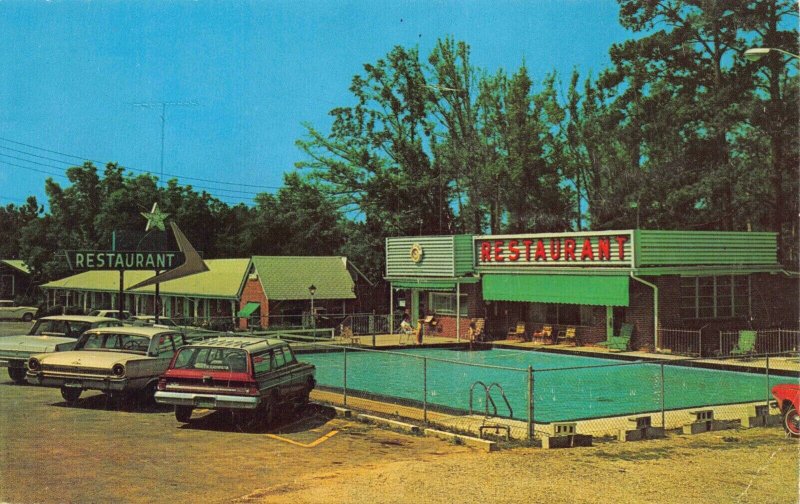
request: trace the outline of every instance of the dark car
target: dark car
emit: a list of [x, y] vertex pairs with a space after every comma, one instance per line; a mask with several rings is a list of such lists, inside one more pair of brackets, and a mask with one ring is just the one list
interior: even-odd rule
[[155, 397], [158, 403], [175, 405], [175, 418], [182, 423], [189, 422], [194, 408], [225, 410], [231, 412], [235, 424], [241, 427], [251, 427], [261, 423], [270, 426], [280, 408], [290, 406], [297, 407], [305, 405], [315, 384], [315, 366], [298, 361], [288, 344], [282, 340], [251, 337], [222, 337], [183, 347], [175, 356], [166, 372], [161, 377]]

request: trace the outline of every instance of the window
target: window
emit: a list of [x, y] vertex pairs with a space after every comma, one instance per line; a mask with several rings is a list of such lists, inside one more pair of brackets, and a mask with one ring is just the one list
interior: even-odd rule
[[[452, 293], [431, 292], [429, 295], [429, 310], [433, 313], [443, 315], [456, 315], [456, 295]], [[461, 294], [460, 299], [460, 313], [462, 317], [466, 317], [468, 314], [467, 299], [468, 299], [466, 294]]]
[[282, 349], [277, 348], [273, 350], [271, 357], [272, 363], [271, 369], [277, 369], [285, 365], [285, 358]]
[[171, 357], [174, 353], [175, 349], [173, 345], [172, 338], [172, 334], [164, 335], [159, 337], [157, 347], [157, 351], [158, 357]]
[[680, 312], [682, 319], [747, 317], [750, 312], [750, 277], [743, 275], [725, 275], [723, 276], [688, 277], [681, 277], [680, 283], [681, 297]]
[[543, 307], [536, 311], [540, 313], [544, 312], [544, 320], [538, 317], [534, 317], [534, 322], [544, 322], [559, 325], [590, 325], [592, 320], [592, 307], [580, 305], [572, 304], [540, 303], [534, 303]]
[[253, 362], [255, 373], [262, 373], [270, 371], [270, 357], [268, 352], [265, 352], [253, 355]]

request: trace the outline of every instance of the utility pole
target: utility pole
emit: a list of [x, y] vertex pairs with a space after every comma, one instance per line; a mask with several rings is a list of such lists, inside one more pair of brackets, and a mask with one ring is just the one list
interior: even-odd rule
[[197, 101], [191, 100], [187, 101], [161, 101], [139, 102], [129, 103], [135, 107], [150, 109], [160, 107], [161, 109], [161, 145], [160, 168], [159, 183], [164, 184], [164, 165], [165, 143], [165, 133], [166, 113], [167, 107], [195, 107], [199, 105]]

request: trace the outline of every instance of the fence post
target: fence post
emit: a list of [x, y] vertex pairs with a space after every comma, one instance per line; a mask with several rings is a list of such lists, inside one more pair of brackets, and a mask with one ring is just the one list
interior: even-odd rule
[[534, 426], [533, 422], [534, 406], [533, 394], [534, 392], [534, 378], [532, 366], [528, 366], [528, 408], [527, 431], [528, 444], [533, 444], [534, 438]]
[[703, 356], [702, 334], [702, 329], [698, 331], [699, 333], [699, 345], [698, 356], [701, 357]]
[[375, 348], [376, 346], [376, 324], [374, 323], [375, 311], [376, 310], [373, 310], [372, 315], [373, 322], [371, 325], [372, 343], [372, 347]]
[[423, 357], [423, 420], [426, 426], [428, 422], [427, 405], [427, 357]]
[[722, 330], [720, 330], [719, 333], [719, 350], [720, 356], [724, 356], [723, 349], [723, 343]]
[[769, 371], [769, 354], [767, 354], [766, 357], [766, 366], [765, 364], [766, 372], [766, 398], [766, 405], [768, 409], [769, 407], [771, 397], [771, 393], [769, 379], [770, 374]]
[[662, 361], [660, 370], [661, 372], [661, 423], [662, 429], [666, 430], [665, 417], [665, 379], [664, 364]]
[[347, 404], [347, 348], [345, 345], [344, 350], [343, 376], [343, 404], [346, 408]]

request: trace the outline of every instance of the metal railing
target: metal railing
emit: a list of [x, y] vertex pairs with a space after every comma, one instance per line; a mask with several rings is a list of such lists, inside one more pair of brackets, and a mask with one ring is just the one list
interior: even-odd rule
[[[760, 329], [756, 330], [756, 337], [754, 349], [750, 352], [745, 351], [744, 353], [767, 354], [773, 354], [787, 352], [797, 352], [800, 347], [800, 330], [796, 329], [792, 329], [773, 328], [771, 329]], [[719, 332], [719, 346], [718, 355], [723, 356], [730, 356], [732, 352], [736, 349], [741, 353], [743, 349], [739, 348], [740, 336], [740, 331], [734, 331], [728, 330]]]
[[702, 355], [702, 330], [676, 329], [672, 329], [659, 327], [658, 332], [658, 337], [659, 345], [662, 350], [668, 350], [673, 354], [691, 356], [698, 356]]

